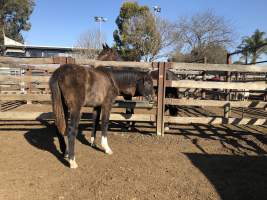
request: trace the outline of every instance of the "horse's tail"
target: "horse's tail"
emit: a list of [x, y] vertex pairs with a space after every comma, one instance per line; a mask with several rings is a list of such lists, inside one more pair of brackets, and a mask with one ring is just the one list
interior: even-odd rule
[[51, 78], [49, 83], [52, 96], [52, 103], [53, 111], [55, 118], [55, 123], [58, 129], [58, 130], [61, 134], [65, 134], [66, 128], [66, 124], [64, 110], [63, 104], [61, 91], [58, 82], [57, 75], [58, 74], [54, 73]]

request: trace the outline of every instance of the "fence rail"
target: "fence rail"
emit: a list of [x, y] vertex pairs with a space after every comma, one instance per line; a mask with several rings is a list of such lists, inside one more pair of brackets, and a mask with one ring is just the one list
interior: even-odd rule
[[[156, 109], [155, 114], [137, 114], [129, 115], [112, 113], [111, 120], [124, 121], [144, 121], [157, 122], [157, 135], [164, 135], [164, 123], [176, 123], [189, 124], [193, 123], [216, 124], [243, 124], [266, 125], [266, 119], [261, 117], [257, 118], [232, 118], [229, 114], [232, 107], [264, 109], [267, 108], [266, 96], [267, 80], [265, 75], [265, 80], [253, 81], [253, 74], [256, 73], [260, 74], [267, 73], [267, 65], [244, 65], [222, 64], [183, 63], [153, 63], [131, 62], [101, 61], [81, 59], [74, 60], [69, 58], [20, 58], [0, 57], [0, 69], [19, 69], [26, 72], [20, 76], [14, 76], [7, 73], [0, 75], [0, 101], [4, 102], [11, 101], [29, 101], [50, 102], [50, 97], [48, 83], [51, 73], [63, 63], [74, 63], [81, 64], [85, 66], [90, 65], [94, 67], [102, 66], [123, 67], [135, 67], [146, 70], [151, 69], [159, 69], [158, 79], [154, 82], [158, 87]], [[165, 105], [172, 105], [202, 107], [224, 107], [224, 115], [215, 117], [195, 117], [167, 116], [164, 111]], [[264, 96], [266, 100], [238, 101], [234, 101], [229, 99], [221, 100], [206, 99], [207, 97], [202, 94], [206, 91], [214, 92], [213, 89], [225, 92], [226, 96], [232, 91], [242, 91], [244, 90], [251, 91], [255, 90]], [[52, 119], [52, 113], [30, 112], [16, 112], [8, 111], [6, 112], [0, 112], [0, 120], [25, 120], [48, 119]], [[196, 93], [201, 88], [201, 99], [179, 99], [165, 98], [165, 91], [166, 87], [174, 87], [178, 88], [182, 91], [192, 90]], [[202, 76], [201, 80], [182, 80], [176, 81], [170, 80], [166, 80], [166, 70], [170, 69], [174, 71], [178, 74], [184, 75], [189, 74], [193, 76]], [[117, 101], [114, 106], [124, 108], [128, 107], [136, 108], [153, 109], [152, 105], [142, 101], [135, 101], [131, 102], [123, 101]], [[250, 77], [249, 81], [244, 80], [240, 82], [231, 82], [231, 78], [234, 73], [250, 73]], [[206, 75], [210, 72], [215, 73], [220, 72], [224, 77], [224, 81], [215, 82], [206, 80]], [[23, 91], [17, 90], [23, 86]], [[189, 90], [182, 90], [185, 88]]]

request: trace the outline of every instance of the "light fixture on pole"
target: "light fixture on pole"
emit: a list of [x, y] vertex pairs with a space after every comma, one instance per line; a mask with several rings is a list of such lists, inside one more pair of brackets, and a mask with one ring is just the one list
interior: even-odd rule
[[96, 20], [94, 21], [99, 23], [99, 44], [100, 46], [98, 47], [101, 47], [102, 40], [101, 33], [101, 26], [102, 22], [106, 22], [107, 20], [107, 18], [99, 16], [95, 16], [94, 19]]
[[157, 13], [160, 13], [161, 11], [161, 6], [160, 8], [157, 4], [156, 6], [153, 6], [154, 11], [155, 23], [158, 21], [156, 21], [157, 19]]
[[162, 12], [161, 11], [161, 7], [160, 7], [156, 5], [157, 6], [153, 6], [153, 7], [155, 14], [158, 13]]

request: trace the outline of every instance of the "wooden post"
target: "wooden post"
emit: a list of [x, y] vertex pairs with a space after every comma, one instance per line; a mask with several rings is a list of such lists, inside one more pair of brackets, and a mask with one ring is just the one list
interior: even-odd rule
[[156, 131], [158, 136], [164, 136], [164, 120], [165, 102], [165, 93], [166, 67], [164, 62], [159, 62], [158, 65], [159, 72], [158, 75], [158, 87], [157, 106], [157, 118]]
[[[231, 95], [231, 90], [226, 90], [226, 100], [229, 101], [230, 101]], [[226, 82], [230, 82], [231, 80], [231, 72], [227, 71], [229, 72], [226, 72]]]
[[[205, 99], [206, 98], [206, 94], [205, 89], [202, 89], [201, 94], [201, 99]], [[202, 81], [206, 81], [206, 71], [203, 71], [202, 76]]]
[[[24, 81], [20, 81], [20, 90], [24, 95], [25, 93], [25, 82]], [[24, 76], [25, 74], [25, 69], [21, 68], [20, 69], [20, 76]]]
[[[27, 94], [31, 94], [32, 90], [32, 85], [31, 81], [29, 81], [27, 87]], [[32, 71], [31, 67], [28, 67], [26, 71], [25, 75], [32, 77]], [[32, 101], [31, 100], [27, 100], [27, 104], [32, 104]]]
[[[201, 92], [201, 99], [205, 99], [206, 98], [206, 94], [205, 89], [202, 89]], [[206, 71], [203, 71], [202, 76], [202, 81], [206, 81]], [[204, 64], [208, 63], [207, 62], [207, 57], [204, 57]]]
[[224, 107], [224, 119], [225, 117], [228, 121], [228, 119], [230, 115], [231, 107], [230, 108], [230, 103], [227, 103]]
[[[266, 87], [264, 97], [264, 101], [267, 101], [267, 89]], [[267, 72], [265, 75], [265, 83], [267, 83]], [[265, 107], [265, 111], [267, 111], [267, 107]]]
[[[231, 81], [231, 72], [227, 71], [226, 76], [226, 81], [229, 82]], [[229, 101], [230, 99], [231, 93], [230, 95], [230, 90], [226, 90], [226, 100]], [[231, 59], [230, 54], [227, 54], [227, 64], [231, 64]]]
[[75, 64], [75, 58], [69, 57], [66, 58], [66, 63], [69, 64]]
[[[45, 88], [44, 93], [47, 94], [49, 93], [49, 88], [47, 88], [49, 87]], [[45, 76], [49, 76], [49, 74], [48, 70], [45, 70], [44, 73]]]

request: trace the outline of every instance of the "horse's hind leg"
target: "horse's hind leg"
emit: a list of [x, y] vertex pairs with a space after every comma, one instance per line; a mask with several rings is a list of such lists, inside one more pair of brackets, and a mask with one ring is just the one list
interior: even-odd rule
[[57, 128], [56, 133], [57, 136], [59, 141], [60, 149], [63, 155], [65, 155], [66, 151], [66, 145], [64, 137], [58, 130]]
[[[66, 133], [64, 133], [64, 135], [68, 135], [67, 130], [68, 132], [68, 123], [69, 115], [68, 108], [64, 102], [63, 104], [65, 119], [66, 129]], [[64, 153], [64, 157], [67, 158], [68, 158], [69, 154], [68, 148], [65, 147], [65, 151], [61, 151]], [[63, 136], [63, 140], [65, 144], [65, 140]]]
[[[68, 151], [66, 147], [65, 138], [64, 140], [64, 135], [67, 135], [64, 133], [59, 132], [58, 128], [56, 132], [59, 142], [60, 148], [60, 149], [62, 153], [65, 156], [63, 157], [68, 157]], [[63, 101], [63, 107], [65, 119], [65, 122], [66, 126], [67, 126], [68, 122], [69, 113], [68, 115], [68, 109], [65, 103]], [[67, 129], [66, 127], [66, 132], [67, 130]]]
[[102, 105], [102, 113], [101, 124], [102, 134], [101, 141], [101, 145], [106, 153], [110, 155], [113, 153], [111, 149], [108, 144], [107, 137], [107, 132], [109, 123], [109, 119], [112, 106], [112, 103], [110, 102], [108, 102]]
[[96, 133], [99, 123], [100, 116], [101, 110], [101, 106], [96, 106], [98, 107], [94, 107], [93, 112], [93, 125], [91, 135], [91, 146], [96, 146]]
[[75, 154], [74, 150], [75, 144], [75, 139], [77, 135], [78, 131], [78, 127], [80, 119], [80, 109], [76, 109], [78, 110], [72, 111], [70, 113], [70, 123], [68, 127], [68, 142], [69, 158], [70, 168], [77, 168], [78, 166], [75, 160]]

